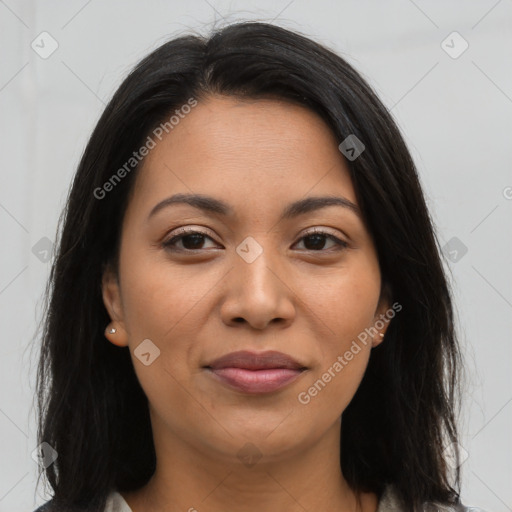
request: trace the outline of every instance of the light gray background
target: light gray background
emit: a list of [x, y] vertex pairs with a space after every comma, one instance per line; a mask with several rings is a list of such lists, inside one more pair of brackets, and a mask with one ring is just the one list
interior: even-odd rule
[[[48, 497], [41, 488], [35, 490], [38, 467], [30, 455], [36, 446], [33, 398], [37, 343], [32, 339], [40, 314], [41, 296], [50, 267], [45, 258], [43, 237], [54, 240], [57, 220], [79, 158], [92, 129], [105, 104], [132, 66], [158, 44], [190, 28], [206, 31], [213, 22], [259, 19], [302, 31], [345, 56], [367, 78], [398, 121], [420, 171], [431, 211], [443, 245], [455, 236], [468, 251], [450, 255], [459, 261], [446, 263], [452, 272], [463, 348], [468, 365], [469, 381], [461, 426], [463, 447], [469, 455], [463, 466], [463, 503], [494, 512], [512, 511], [512, 385], [511, 381], [512, 337], [511, 233], [512, 223], [511, 123], [512, 107], [512, 0], [434, 2], [403, 0], [383, 2], [279, 0], [265, 1], [114, 1], [84, 0], [36, 2], [0, 0], [0, 123], [1, 163], [0, 211], [1, 236], [0, 297], [1, 338], [0, 345], [0, 512], [31, 511]], [[31, 41], [48, 51], [51, 41], [40, 33], [46, 30], [58, 44], [57, 50], [45, 60], [31, 48]], [[454, 59], [464, 44], [450, 33], [457, 31], [470, 47]]]

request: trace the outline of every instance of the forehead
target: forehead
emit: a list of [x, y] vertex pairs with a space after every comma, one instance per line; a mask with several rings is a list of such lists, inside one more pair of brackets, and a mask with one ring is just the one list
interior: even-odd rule
[[317, 114], [304, 107], [281, 100], [267, 99], [252, 100], [221, 96], [213, 96], [201, 101], [179, 120], [169, 132], [164, 134], [161, 140], [155, 139], [156, 145], [145, 158], [137, 179], [134, 199], [153, 201], [176, 192], [209, 194], [243, 205], [263, 204], [270, 206], [274, 203], [284, 204], [307, 195], [337, 192], [352, 201], [356, 200], [348, 170], [339, 149], [336, 138], [327, 125]]

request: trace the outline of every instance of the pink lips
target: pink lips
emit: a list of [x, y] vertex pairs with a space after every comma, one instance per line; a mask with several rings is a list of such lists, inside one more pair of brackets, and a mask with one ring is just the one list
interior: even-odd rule
[[306, 368], [289, 356], [281, 352], [271, 351], [256, 353], [245, 351], [238, 351], [226, 355], [214, 361], [205, 367], [209, 371], [217, 378], [230, 386], [247, 393], [266, 393], [278, 390], [299, 377]]

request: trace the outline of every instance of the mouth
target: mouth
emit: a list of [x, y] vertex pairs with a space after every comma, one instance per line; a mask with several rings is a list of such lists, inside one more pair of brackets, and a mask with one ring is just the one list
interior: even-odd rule
[[207, 371], [218, 381], [236, 390], [251, 394], [268, 393], [281, 389], [297, 379], [308, 368], [286, 354], [275, 351], [256, 353], [245, 351], [241, 351], [228, 354], [203, 367]]

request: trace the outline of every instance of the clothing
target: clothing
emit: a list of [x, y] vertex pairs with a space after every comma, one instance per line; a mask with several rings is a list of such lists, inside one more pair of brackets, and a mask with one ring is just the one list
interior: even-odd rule
[[[392, 485], [388, 485], [385, 490], [379, 502], [378, 508], [376, 512], [408, 512], [400, 504], [397, 494]], [[429, 507], [425, 507], [425, 511], [434, 512], [471, 512], [471, 508], [464, 506], [462, 503], [455, 506], [449, 506], [437, 504]], [[131, 512], [129, 508], [124, 511], [121, 512]], [[479, 509], [481, 512], [485, 512], [483, 510]]]
[[109, 496], [105, 507], [104, 512], [132, 512], [132, 509], [128, 505], [122, 496], [117, 492], [112, 492]]
[[[377, 512], [407, 512], [404, 508], [399, 506], [399, 501], [392, 485], [386, 486], [386, 488], [379, 502]], [[104, 512], [133, 512], [120, 493], [114, 491], [108, 496]], [[435, 508], [436, 512], [470, 512], [470, 508], [461, 504], [454, 507], [443, 507], [439, 505]], [[45, 512], [52, 509], [47, 508], [50, 503], [45, 504], [34, 512]]]
[[[406, 512], [404, 508], [399, 506], [399, 501], [395, 492], [392, 486], [387, 486], [379, 502], [378, 507], [376, 512]], [[132, 512], [132, 510], [121, 495], [117, 492], [113, 492], [109, 496], [104, 512]], [[435, 510], [438, 512], [469, 512], [470, 509], [461, 504], [461, 505], [453, 507], [443, 507], [439, 505]]]

